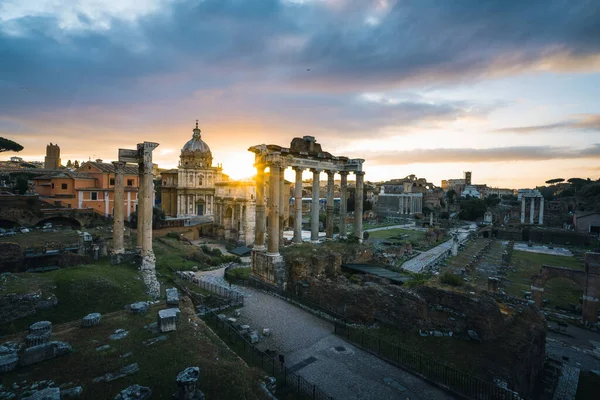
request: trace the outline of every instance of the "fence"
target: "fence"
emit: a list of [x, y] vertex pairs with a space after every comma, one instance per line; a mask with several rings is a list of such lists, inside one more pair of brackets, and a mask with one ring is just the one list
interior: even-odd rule
[[352, 327], [342, 322], [335, 321], [334, 332], [348, 341], [376, 355], [381, 358], [410, 371], [462, 397], [481, 400], [523, 400], [518, 393], [501, 387], [493, 383], [485, 381], [431, 359], [420, 354], [384, 340], [377, 336], [366, 333], [364, 329]]
[[244, 306], [244, 297], [239, 293], [222, 286], [217, 285], [201, 280], [192, 273], [187, 273], [182, 271], [178, 271], [177, 275], [184, 280], [192, 282], [199, 286], [203, 290], [216, 294], [216, 295], [228, 300], [230, 306]]
[[298, 393], [308, 399], [321, 400], [332, 400], [333, 398], [325, 393], [302, 377], [292, 372], [280, 362], [266, 353], [260, 350], [243, 337], [232, 324], [219, 318], [213, 311], [202, 316], [204, 320], [219, 336], [232, 349], [243, 359], [250, 365], [261, 368], [272, 376], [276, 378], [277, 387], [279, 391], [287, 392], [286, 391]]

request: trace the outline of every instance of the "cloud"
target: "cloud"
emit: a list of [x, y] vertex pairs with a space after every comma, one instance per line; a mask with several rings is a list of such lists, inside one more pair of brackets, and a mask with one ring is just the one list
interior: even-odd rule
[[583, 158], [600, 159], [600, 144], [596, 144], [587, 148], [579, 149], [564, 147], [538, 146], [522, 146], [479, 149], [463, 148], [418, 149], [406, 151], [397, 151], [354, 154], [353, 156], [368, 159], [370, 165], [402, 165], [418, 163], [459, 163], [466, 162], [477, 163], [523, 161], [539, 161], [559, 159], [579, 159]]
[[498, 129], [494, 132], [511, 132], [524, 134], [554, 131], [559, 130], [567, 130], [572, 129], [588, 131], [596, 131], [600, 130], [600, 114], [586, 114], [582, 115], [577, 115], [568, 120], [557, 122], [552, 124], [528, 126], [524, 127], [511, 127]]

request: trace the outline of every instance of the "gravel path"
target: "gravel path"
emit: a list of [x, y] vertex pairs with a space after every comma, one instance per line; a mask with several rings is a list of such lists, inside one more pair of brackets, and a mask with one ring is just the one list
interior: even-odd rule
[[[249, 288], [232, 285], [232, 289], [239, 291], [246, 296], [245, 303], [238, 321], [261, 333], [263, 328], [270, 328], [271, 336], [261, 336], [260, 347], [276, 351], [284, 355], [286, 366], [336, 399], [397, 399], [401, 400], [450, 399], [454, 397], [413, 375], [391, 365], [370, 354], [355, 347], [333, 334], [333, 325], [285, 301]], [[203, 279], [229, 288], [228, 283], [222, 278], [224, 269], [197, 273]]]

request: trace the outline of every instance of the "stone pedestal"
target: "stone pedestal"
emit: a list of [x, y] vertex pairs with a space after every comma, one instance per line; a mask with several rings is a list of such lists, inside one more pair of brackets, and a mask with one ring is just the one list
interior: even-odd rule
[[173, 394], [173, 400], [204, 400], [204, 395], [201, 391], [197, 389], [197, 384], [199, 377], [199, 367], [189, 367], [184, 370], [177, 375], [176, 382], [178, 387], [178, 391]]
[[51, 332], [52, 328], [52, 323], [49, 321], [40, 321], [33, 324], [29, 327], [29, 333]]
[[170, 289], [166, 289], [166, 301], [167, 307], [177, 307], [179, 304], [179, 294], [177, 289], [175, 288], [168, 288]]
[[271, 254], [263, 252], [252, 251], [252, 274], [259, 279], [276, 286], [280, 289], [285, 289], [287, 279], [285, 265], [283, 258], [280, 254]]
[[99, 313], [93, 313], [86, 315], [82, 320], [82, 327], [86, 328], [94, 326], [99, 324], [101, 318], [101, 314]]
[[51, 332], [49, 331], [39, 331], [37, 332], [31, 333], [26, 336], [26, 346], [29, 347], [37, 346], [45, 343], [49, 341], [51, 336]]
[[164, 332], [175, 331], [177, 328], [178, 314], [179, 316], [180, 310], [177, 308], [171, 308], [167, 309], [158, 311], [158, 327], [160, 332]]

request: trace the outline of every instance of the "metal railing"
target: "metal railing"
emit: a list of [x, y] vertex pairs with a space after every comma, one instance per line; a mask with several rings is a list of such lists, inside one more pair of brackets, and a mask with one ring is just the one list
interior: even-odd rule
[[184, 280], [195, 283], [198, 287], [206, 291], [216, 294], [216, 295], [228, 300], [229, 304], [232, 306], [244, 306], [244, 299], [243, 295], [237, 292], [222, 286], [216, 285], [209, 282], [203, 281], [194, 275], [182, 271], [178, 271], [177, 276]]
[[363, 329], [350, 326], [342, 322], [336, 321], [334, 325], [335, 334], [391, 363], [399, 366], [441, 387], [462, 397], [470, 399], [493, 400], [522, 400], [519, 394], [515, 392], [456, 369], [441, 363], [423, 355], [382, 339], [377, 336], [367, 333]]
[[333, 398], [325, 393], [316, 386], [305, 379], [301, 376], [292, 372], [280, 362], [266, 353], [260, 350], [246, 339], [243, 335], [239, 333], [235, 326], [229, 322], [221, 319], [214, 312], [210, 312], [201, 317], [230, 348], [250, 365], [259, 367], [272, 376], [276, 378], [277, 390], [283, 392], [288, 391], [301, 394], [305, 399], [324, 400], [332, 400]]

